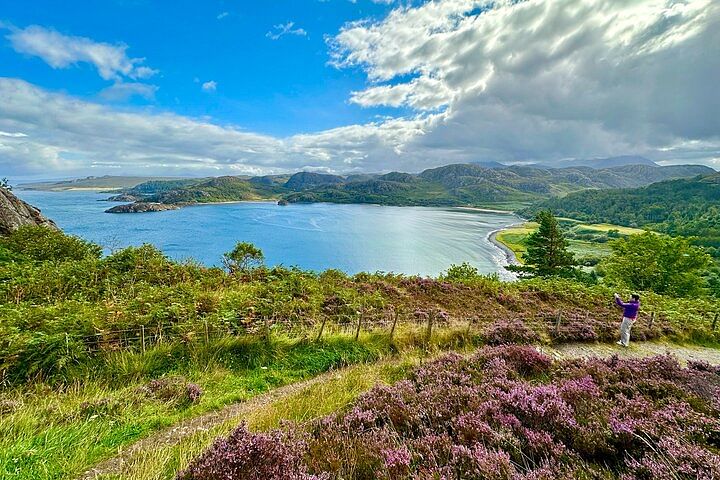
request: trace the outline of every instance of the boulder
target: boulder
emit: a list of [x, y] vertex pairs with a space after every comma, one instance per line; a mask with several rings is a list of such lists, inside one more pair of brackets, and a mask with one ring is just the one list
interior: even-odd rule
[[43, 226], [54, 229], [58, 229], [57, 225], [51, 220], [42, 215], [39, 209], [23, 201], [13, 194], [10, 190], [0, 187], [0, 235], [7, 235], [22, 226], [27, 225], [34, 225]]

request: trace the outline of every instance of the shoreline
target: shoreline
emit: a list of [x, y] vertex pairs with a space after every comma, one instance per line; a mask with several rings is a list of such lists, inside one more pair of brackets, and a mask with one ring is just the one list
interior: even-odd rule
[[508, 265], [522, 265], [518, 258], [514, 251], [506, 245], [497, 239], [497, 235], [501, 232], [508, 229], [523, 223], [515, 223], [517, 224], [510, 225], [501, 229], [495, 230], [489, 233], [487, 237], [488, 241], [491, 243], [503, 252], [506, 258]]

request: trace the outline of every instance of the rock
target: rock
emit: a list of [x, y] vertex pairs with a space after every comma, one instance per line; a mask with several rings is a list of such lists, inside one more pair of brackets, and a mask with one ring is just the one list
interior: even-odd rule
[[159, 203], [143, 202], [137, 202], [129, 204], [119, 205], [106, 210], [106, 213], [139, 213], [156, 212], [172, 210], [176, 210], [180, 208], [175, 205]]
[[289, 205], [289, 203], [288, 201], [284, 199], [281, 199], [277, 201], [277, 205], [281, 206], [285, 206]]
[[4, 188], [0, 188], [0, 235], [7, 235], [22, 226], [27, 225], [34, 225], [43, 226], [54, 229], [58, 229], [56, 224], [42, 215], [40, 210], [16, 197], [12, 192]]
[[119, 194], [111, 197], [105, 200], [105, 201], [112, 202], [136, 202], [141, 200], [141, 198], [137, 196], [125, 193], [121, 194]]

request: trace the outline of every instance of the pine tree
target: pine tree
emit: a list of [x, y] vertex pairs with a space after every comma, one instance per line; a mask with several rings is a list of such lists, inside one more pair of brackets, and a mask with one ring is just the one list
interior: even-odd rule
[[565, 238], [554, 215], [549, 211], [542, 211], [537, 214], [535, 221], [539, 223], [539, 229], [527, 237], [526, 243], [527, 250], [523, 257], [524, 265], [507, 267], [511, 270], [529, 276], [549, 277], [554, 276], [572, 276], [576, 272], [575, 268], [576, 262], [572, 253], [567, 250], [569, 243]]

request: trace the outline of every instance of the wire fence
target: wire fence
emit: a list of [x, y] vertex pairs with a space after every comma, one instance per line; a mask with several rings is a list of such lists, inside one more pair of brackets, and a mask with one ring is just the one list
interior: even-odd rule
[[[539, 312], [532, 314], [500, 315], [487, 313], [452, 316], [440, 309], [418, 310], [412, 312], [370, 308], [359, 310], [353, 314], [323, 315], [317, 319], [307, 319], [301, 322], [275, 317], [246, 318], [241, 321], [211, 322], [206, 319], [188, 323], [161, 323], [153, 325], [140, 325], [130, 328], [115, 330], [101, 330], [89, 335], [66, 333], [65, 338], [68, 349], [71, 343], [80, 343], [87, 351], [96, 353], [123, 350], [144, 351], [158, 345], [177, 343], [208, 343], [219, 338], [250, 336], [269, 340], [272, 335], [281, 333], [290, 336], [318, 341], [329, 335], [348, 335], [357, 340], [363, 332], [386, 333], [392, 341], [400, 326], [410, 326], [423, 329], [427, 343], [438, 330], [450, 328], [464, 328], [467, 334], [494, 335], [500, 339], [520, 334], [523, 329], [539, 334], [545, 334], [555, 341], [594, 340], [611, 338], [619, 327], [620, 314], [609, 311], [600, 313], [572, 311]], [[642, 338], [654, 338], [677, 330], [678, 316], [676, 312], [654, 311], [640, 314], [636, 323]], [[697, 311], [686, 311], [683, 316], [700, 320], [713, 332], [717, 331], [719, 314]]]

